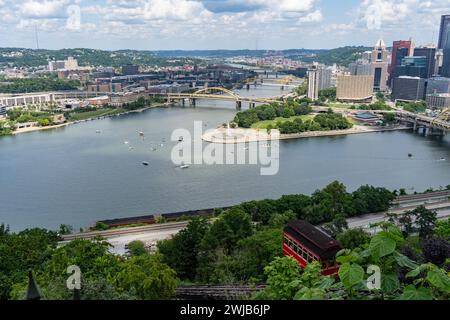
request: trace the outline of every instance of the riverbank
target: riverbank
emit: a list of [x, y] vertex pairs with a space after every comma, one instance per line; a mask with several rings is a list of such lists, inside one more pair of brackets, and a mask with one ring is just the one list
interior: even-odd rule
[[157, 104], [149, 106], [140, 109], [107, 115], [98, 116], [86, 119], [66, 122], [61, 124], [53, 125], [42, 127], [32, 127], [16, 129], [12, 134], [13, 135], [24, 133], [39, 131], [55, 129], [64, 127], [84, 122], [103, 119], [108, 118], [134, 113], [140, 113], [145, 111], [149, 109], [158, 108], [165, 106], [165, 104]]
[[[202, 140], [212, 143], [231, 144], [264, 141], [270, 141], [271, 137], [264, 133], [266, 130], [237, 128], [236, 129], [218, 128], [207, 132], [202, 136]], [[405, 126], [379, 127], [373, 127], [354, 125], [352, 128], [343, 130], [315, 131], [306, 132], [291, 134], [281, 134], [278, 138], [282, 140], [308, 138], [334, 136], [368, 133], [390, 131], [405, 130], [409, 130], [412, 128]]]

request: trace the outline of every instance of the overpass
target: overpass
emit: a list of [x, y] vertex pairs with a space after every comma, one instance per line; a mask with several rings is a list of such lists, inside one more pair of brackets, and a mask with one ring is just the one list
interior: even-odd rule
[[425, 115], [421, 115], [402, 110], [396, 111], [396, 117], [398, 120], [412, 124], [415, 131], [422, 127], [425, 135], [442, 135], [446, 132], [450, 132], [450, 108], [446, 108], [436, 117], [430, 117]]
[[267, 98], [249, 97], [245, 97], [241, 96], [230, 90], [224, 88], [218, 87], [210, 87], [201, 89], [193, 93], [167, 93], [167, 100], [169, 103], [175, 101], [181, 101], [184, 107], [186, 99], [191, 106], [196, 106], [196, 99], [219, 100], [236, 102], [236, 110], [241, 110], [242, 106], [242, 102], [248, 102], [251, 109], [252, 108], [256, 107], [256, 103], [266, 104], [274, 103], [278, 103], [281, 101], [277, 98]]

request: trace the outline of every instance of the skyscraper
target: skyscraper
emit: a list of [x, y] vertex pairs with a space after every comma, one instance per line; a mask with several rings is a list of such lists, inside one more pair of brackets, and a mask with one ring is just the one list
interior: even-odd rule
[[443, 50], [443, 63], [442, 68], [441, 75], [445, 77], [450, 77], [450, 15], [443, 15], [441, 18], [441, 23], [440, 27], [439, 40], [438, 48]]
[[390, 64], [389, 72], [390, 76], [389, 77], [389, 83], [393, 82], [392, 81], [393, 76], [396, 72], [396, 68], [401, 65], [403, 58], [410, 56], [413, 54], [414, 47], [414, 43], [410, 40], [399, 40], [393, 42], [392, 55], [391, 66]]
[[318, 66], [312, 66], [312, 68], [308, 70], [308, 89], [307, 96], [309, 99], [316, 100], [318, 99], [320, 82], [319, 71], [317, 67]]
[[426, 78], [430, 78], [431, 77], [435, 74], [436, 54], [436, 48], [431, 46], [427, 46], [429, 47], [423, 47], [415, 48], [414, 51], [414, 56], [417, 57], [425, 57], [426, 59]]
[[387, 87], [388, 75], [388, 52], [385, 45], [384, 40], [380, 39], [375, 46], [372, 55], [371, 60], [374, 79], [374, 91], [386, 91]]

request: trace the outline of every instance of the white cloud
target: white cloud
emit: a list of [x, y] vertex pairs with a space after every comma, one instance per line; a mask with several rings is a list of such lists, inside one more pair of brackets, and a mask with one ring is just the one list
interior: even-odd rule
[[54, 17], [61, 14], [64, 10], [69, 4], [69, 0], [46, 0], [42, 1], [30, 0], [23, 3], [20, 7], [20, 12], [22, 16], [28, 17], [49, 18]]

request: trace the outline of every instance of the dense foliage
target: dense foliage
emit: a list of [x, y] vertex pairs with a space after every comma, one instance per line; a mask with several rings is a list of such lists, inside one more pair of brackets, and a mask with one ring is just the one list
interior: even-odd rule
[[184, 58], [180, 57], [176, 59], [170, 59], [170, 57], [162, 57], [155, 52], [131, 50], [107, 51], [92, 49], [79, 48], [73, 49], [49, 50], [42, 49], [38, 50], [15, 48], [0, 48], [0, 65], [6, 65], [18, 67], [34, 67], [47, 65], [48, 61], [59, 60], [65, 60], [71, 56], [78, 60], [79, 66], [106, 66], [119, 67], [128, 64], [146, 65], [171, 66], [182, 66], [189, 63], [200, 62], [200, 60], [193, 58]]
[[265, 105], [257, 106], [256, 108], [243, 111], [237, 113], [234, 120], [239, 126], [245, 128], [249, 128], [255, 123], [262, 121], [269, 120], [273, 120], [279, 117], [285, 118], [289, 118], [293, 116], [307, 115], [312, 112], [312, 108], [310, 107], [311, 99], [300, 99], [302, 100], [294, 101], [292, 100], [282, 104], [274, 103], [269, 105]]
[[306, 57], [301, 57], [302, 61], [307, 63], [318, 62], [324, 64], [331, 65], [335, 64], [339, 65], [346, 66], [360, 58], [362, 53], [369, 50], [372, 50], [372, 48], [359, 46], [360, 47], [348, 46], [347, 47], [335, 48], [336, 49], [324, 50], [320, 51], [314, 55]]
[[35, 92], [56, 91], [73, 90], [77, 90], [80, 86], [80, 82], [76, 80], [64, 80], [48, 76], [41, 77], [35, 78], [11, 79], [4, 83], [0, 82], [0, 93], [11, 93], [9, 94], [28, 92], [26, 93]]
[[426, 111], [426, 109], [427, 105], [425, 101], [410, 102], [406, 102], [398, 101], [396, 104], [397, 107], [401, 107], [404, 109], [402, 110], [408, 111], [414, 113], [422, 113]]
[[[358, 245], [351, 249], [345, 249], [338, 253], [337, 260], [340, 265], [338, 277], [325, 276], [321, 275], [321, 266], [316, 262], [309, 264], [304, 270], [300, 270], [295, 260], [289, 257], [278, 258], [271, 262], [265, 269], [268, 286], [265, 291], [258, 293], [256, 298], [271, 299], [320, 300], [328, 299], [335, 300], [362, 300], [366, 299], [375, 300], [448, 300], [450, 296], [450, 276], [444, 268], [431, 262], [424, 253], [424, 258], [413, 259], [402, 253], [405, 249], [414, 250], [420, 248], [410, 248], [410, 239], [404, 238], [400, 230], [391, 224], [382, 223], [379, 227], [383, 230], [372, 237], [364, 236], [365, 241], [360, 241]], [[419, 246], [427, 246], [427, 240], [419, 242]], [[449, 243], [441, 239], [445, 243], [448, 249]]]
[[244, 128], [249, 128], [253, 125], [261, 121], [271, 120], [275, 120], [273, 124], [268, 125], [266, 129], [279, 129], [281, 134], [288, 134], [312, 131], [323, 131], [344, 129], [348, 129], [353, 126], [351, 122], [340, 113], [334, 113], [331, 109], [326, 113], [317, 114], [312, 118], [301, 119], [302, 117], [311, 113], [312, 109], [310, 105], [311, 100], [307, 99], [302, 99], [298, 101], [290, 101], [284, 104], [278, 104], [264, 105], [237, 113], [234, 120], [237, 125]]
[[33, 270], [35, 277], [44, 299], [72, 299], [73, 293], [66, 288], [67, 267], [73, 265], [79, 266], [82, 273], [82, 299], [167, 299], [173, 297], [178, 282], [175, 271], [161, 261], [161, 255], [151, 255], [145, 252], [133, 250], [134, 254], [128, 259], [111, 254], [108, 250], [110, 244], [101, 240], [75, 240], [61, 247], [57, 248], [58, 237], [56, 233], [39, 229], [26, 230], [19, 233], [10, 233], [5, 226], [1, 224], [0, 229], [0, 288], [0, 299], [24, 299], [28, 283], [27, 274], [28, 270]]
[[[226, 210], [218, 210], [215, 218], [210, 221], [199, 217], [191, 219], [187, 227], [172, 238], [158, 243], [158, 253], [149, 254], [143, 243], [136, 240], [128, 244], [128, 256], [119, 256], [109, 253], [109, 244], [101, 239], [88, 240], [76, 240], [57, 248], [57, 233], [39, 229], [26, 230], [19, 233], [11, 233], [5, 225], [0, 225], [0, 299], [24, 299], [27, 286], [27, 270], [33, 270], [44, 299], [71, 299], [73, 293], [66, 288], [67, 266], [78, 265], [82, 271], [82, 299], [171, 299], [180, 280], [185, 283], [232, 284], [246, 284], [267, 283], [267, 289], [257, 294], [257, 298], [272, 299], [448, 299], [450, 294], [450, 280], [447, 273], [450, 269], [449, 221], [437, 222], [435, 212], [422, 207], [374, 226], [382, 230], [373, 236], [360, 229], [348, 229], [346, 218], [368, 213], [386, 212], [395, 194], [383, 188], [363, 186], [349, 194], [340, 182], [334, 182], [310, 195], [287, 195], [277, 199], [245, 202]], [[283, 226], [291, 219], [303, 219], [317, 225], [322, 224], [335, 235], [343, 249], [336, 258], [341, 265], [338, 278], [322, 276], [320, 264], [311, 263], [302, 271], [292, 258], [283, 257], [281, 249]], [[371, 266], [377, 266], [381, 272], [381, 287], [372, 289], [367, 286]], [[61, 232], [71, 230], [65, 225]]]
[[[293, 219], [303, 219], [315, 224], [329, 222], [333, 230], [342, 231], [346, 226], [340, 228], [343, 218], [373, 212], [380, 212], [386, 210], [394, 196], [387, 189], [364, 186], [352, 193], [347, 193], [344, 185], [338, 182], [333, 182], [324, 189], [316, 191], [312, 196], [300, 195], [286, 195], [277, 200], [266, 200], [245, 202], [222, 213], [211, 225], [201, 219], [193, 219], [185, 230], [176, 235], [173, 239], [160, 242], [158, 246], [159, 251], [163, 256], [163, 261], [175, 270], [182, 280], [206, 283], [233, 283], [260, 282], [265, 280], [264, 268], [273, 258], [281, 256], [281, 231], [286, 222]], [[357, 239], [351, 242], [357, 244]], [[252, 222], [257, 225], [252, 227]]]

